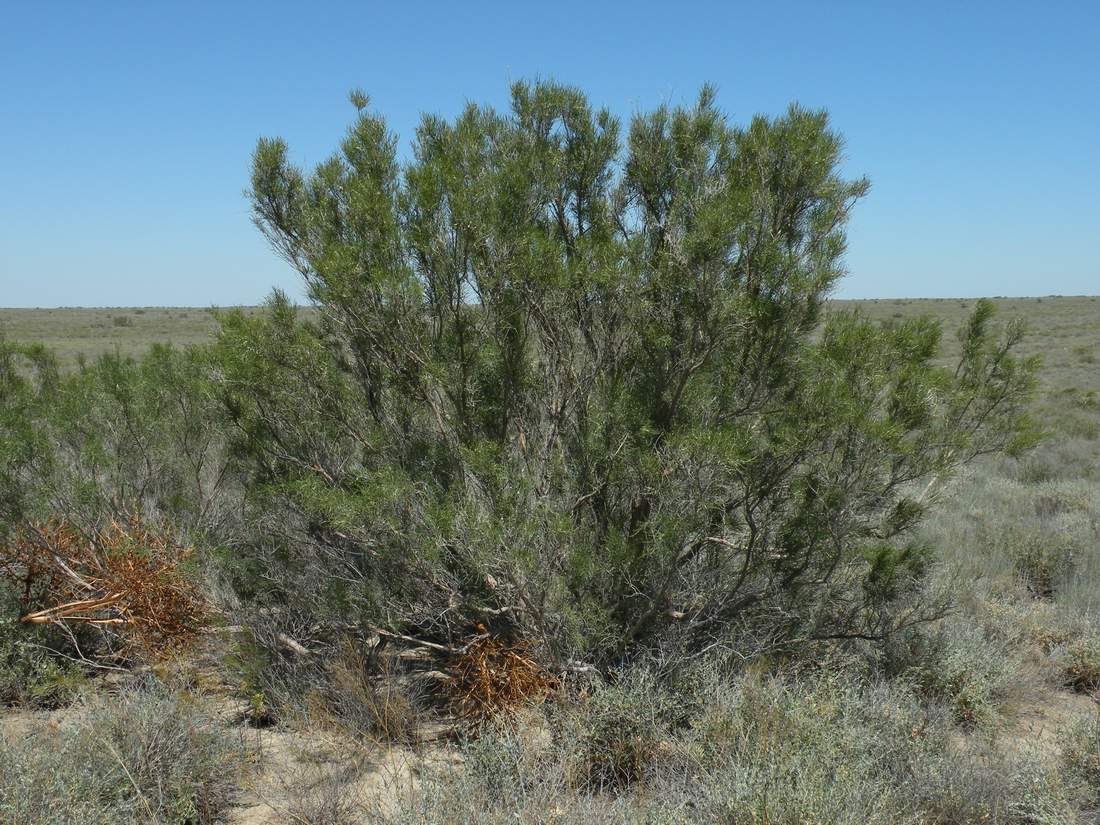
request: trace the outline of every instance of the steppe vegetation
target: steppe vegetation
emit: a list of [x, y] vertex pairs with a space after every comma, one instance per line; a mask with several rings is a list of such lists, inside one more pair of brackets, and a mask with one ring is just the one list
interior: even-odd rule
[[[141, 358], [153, 343], [169, 344], [181, 348], [208, 343], [218, 327], [217, 319], [207, 308], [181, 307], [66, 308], [0, 309], [0, 324], [9, 340], [40, 342], [50, 349], [62, 371], [71, 372], [79, 367], [82, 359], [86, 362], [93, 361], [101, 354], [116, 353], [124, 357]], [[241, 308], [245, 312], [256, 312], [255, 308]]]
[[[1100, 450], [1100, 300], [1089, 298], [841, 302], [828, 299], [843, 274], [844, 223], [869, 184], [838, 175], [841, 143], [824, 114], [799, 109], [732, 127], [705, 89], [695, 107], [639, 113], [626, 129], [569, 87], [517, 84], [510, 114], [473, 106], [453, 122], [425, 117], [410, 164], [397, 163], [394, 139], [363, 96], [339, 153], [310, 173], [293, 167], [281, 140], [258, 143], [250, 193], [257, 225], [304, 279], [311, 307], [301, 311], [277, 293], [262, 310], [69, 310], [64, 325], [31, 311], [5, 311], [0, 356], [0, 704], [0, 823], [571, 823], [1092, 823], [1100, 810]], [[65, 332], [92, 324], [117, 350]]]

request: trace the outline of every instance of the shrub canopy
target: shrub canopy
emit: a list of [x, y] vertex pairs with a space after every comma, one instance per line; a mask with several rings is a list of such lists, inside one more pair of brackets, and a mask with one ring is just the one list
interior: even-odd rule
[[913, 596], [926, 555], [907, 540], [942, 479], [960, 463], [986, 451], [1023, 448], [1031, 436], [1023, 411], [1035, 366], [1012, 357], [1021, 329], [994, 330], [984, 301], [962, 332], [963, 356], [956, 366], [939, 365], [940, 328], [929, 319], [879, 326], [853, 313], [823, 312], [825, 300], [843, 274], [845, 223], [869, 182], [840, 175], [842, 143], [823, 112], [792, 106], [784, 115], [732, 126], [706, 86], [692, 108], [661, 107], [634, 115], [628, 129], [574, 88], [543, 82], [515, 84], [508, 113], [472, 104], [454, 120], [424, 116], [407, 163], [398, 160], [396, 139], [360, 92], [351, 95], [358, 113], [337, 153], [308, 173], [291, 164], [284, 141], [264, 138], [254, 153], [250, 196], [257, 224], [276, 250], [300, 272], [319, 313], [303, 324], [285, 297], [275, 296], [265, 317], [226, 316], [216, 349], [217, 383], [260, 522], [264, 557], [299, 584], [275, 589], [330, 616], [400, 627], [427, 638], [451, 638], [482, 621], [500, 632], [546, 641], [554, 661], [610, 662], [643, 650], [697, 652], [720, 645], [769, 644], [799, 638], [882, 638], [929, 613]]

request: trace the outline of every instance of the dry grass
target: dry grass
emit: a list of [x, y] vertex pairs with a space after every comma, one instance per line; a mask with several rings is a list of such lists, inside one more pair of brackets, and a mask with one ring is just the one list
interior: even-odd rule
[[324, 666], [328, 689], [312, 716], [332, 716], [337, 726], [361, 735], [365, 734], [376, 741], [387, 744], [417, 745], [425, 719], [421, 709], [421, 697], [413, 685], [402, 681], [391, 661], [375, 667], [360, 647], [345, 642], [336, 656]]
[[249, 756], [216, 719], [204, 713], [194, 702], [150, 680], [130, 686], [111, 696], [90, 697], [59, 724], [46, 725], [25, 737], [0, 738], [0, 824], [13, 825], [211, 825], [225, 822], [235, 795], [235, 775], [243, 759]]
[[[209, 343], [219, 326], [214, 315], [205, 307], [149, 307], [67, 308], [0, 309], [0, 326], [10, 340], [31, 343], [43, 343], [56, 353], [62, 370], [67, 371], [78, 367], [81, 357], [93, 360], [101, 354], [118, 352], [124, 356], [140, 357], [153, 343], [170, 343], [179, 347]], [[258, 308], [241, 308], [247, 313], [259, 312]]]

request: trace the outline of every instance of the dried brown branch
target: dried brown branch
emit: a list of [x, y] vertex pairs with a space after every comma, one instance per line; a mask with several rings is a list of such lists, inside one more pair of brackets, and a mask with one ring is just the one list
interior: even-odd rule
[[191, 552], [169, 536], [146, 527], [136, 516], [122, 522], [114, 521], [86, 535], [61, 519], [25, 526], [8, 546], [0, 549], [0, 575], [22, 586], [24, 604], [37, 607], [20, 618], [25, 623], [81, 623], [115, 631], [122, 637], [128, 651], [157, 659], [191, 643], [207, 622], [210, 609], [182, 568]]

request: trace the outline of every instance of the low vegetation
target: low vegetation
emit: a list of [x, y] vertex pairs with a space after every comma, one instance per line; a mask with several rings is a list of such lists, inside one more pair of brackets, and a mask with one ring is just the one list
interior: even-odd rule
[[[732, 126], [705, 88], [696, 105], [637, 114], [626, 128], [571, 87], [517, 83], [510, 113], [472, 105], [454, 121], [425, 117], [410, 162], [398, 163], [395, 139], [362, 95], [340, 152], [311, 171], [295, 168], [283, 141], [259, 141], [249, 195], [258, 227], [303, 277], [311, 307], [301, 311], [277, 293], [262, 310], [187, 315], [215, 325], [212, 339], [62, 360], [17, 326], [0, 343], [0, 703], [35, 736], [0, 733], [0, 822], [206, 823], [233, 819], [251, 794], [248, 765], [277, 757], [245, 743], [324, 733], [344, 749], [284, 777], [287, 802], [268, 811], [288, 822], [557, 822], [1086, 823], [1100, 812], [1095, 719], [1080, 710], [1100, 688], [1100, 406], [1094, 360], [1100, 303], [1044, 300], [1048, 329], [996, 317], [994, 301], [836, 303], [848, 215], [869, 184], [840, 176], [841, 141], [823, 113], [800, 109]], [[418, 781], [359, 786], [366, 765], [396, 750], [423, 759]], [[96, 315], [122, 337], [164, 322], [163, 312]]]
[[11, 744], [0, 737], [0, 822], [100, 825], [104, 823], [214, 823], [222, 820], [233, 797], [234, 775], [241, 756], [226, 733], [196, 709], [153, 683], [107, 699], [89, 699], [77, 709], [74, 721], [65, 727]]
[[841, 672], [799, 680], [743, 678], [699, 683], [693, 696], [671, 695], [644, 679], [606, 689], [570, 708], [562, 719], [551, 713], [548, 735], [534, 740], [507, 728], [466, 745], [465, 771], [440, 771], [400, 805], [400, 812], [382, 819], [393, 823], [615, 822], [700, 823], [741, 822], [916, 823], [967, 822], [1023, 823], [1087, 821], [1091, 746], [1087, 731], [1067, 755], [1074, 767], [1064, 773], [1029, 752], [1007, 759], [976, 740], [957, 744], [953, 720], [897, 683], [870, 685]]

